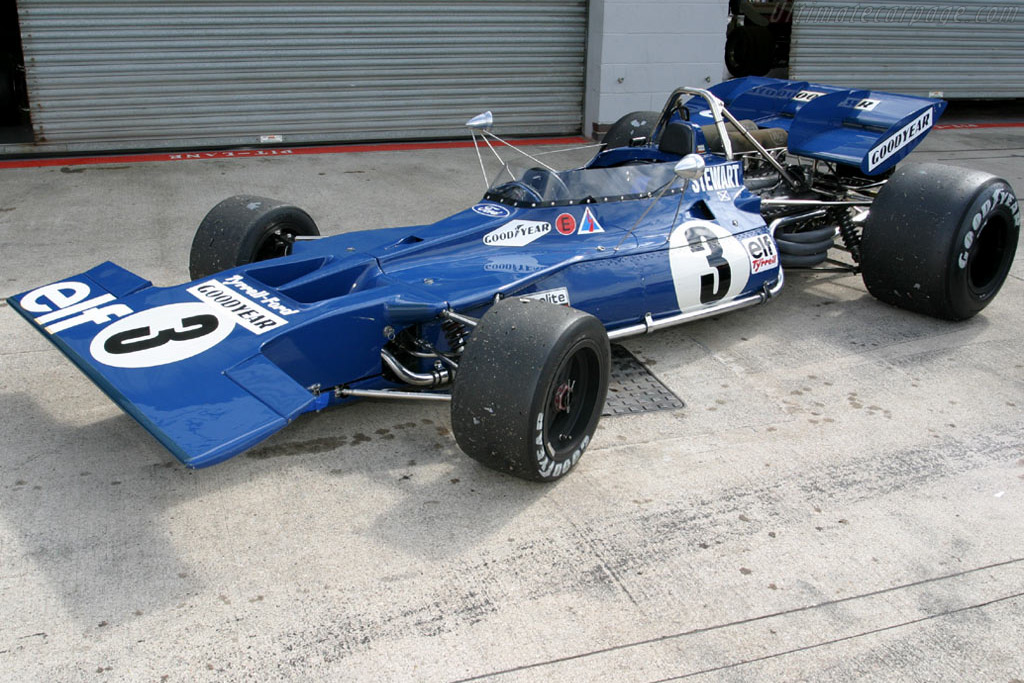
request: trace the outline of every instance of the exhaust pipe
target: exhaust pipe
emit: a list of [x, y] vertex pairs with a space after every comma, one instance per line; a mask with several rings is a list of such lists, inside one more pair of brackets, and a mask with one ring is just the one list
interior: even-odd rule
[[412, 386], [433, 388], [448, 383], [452, 380], [452, 371], [446, 367], [437, 368], [428, 373], [418, 373], [408, 369], [397, 360], [389, 351], [381, 349], [381, 357], [386, 366], [403, 382]]

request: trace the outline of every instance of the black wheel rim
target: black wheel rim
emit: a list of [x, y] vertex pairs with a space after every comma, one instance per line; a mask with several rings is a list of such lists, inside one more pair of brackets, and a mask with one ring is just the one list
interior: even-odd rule
[[299, 231], [294, 224], [287, 222], [282, 222], [270, 225], [263, 237], [256, 246], [252, 262], [257, 262], [288, 255], [291, 251], [292, 246]]
[[556, 372], [545, 399], [544, 439], [548, 453], [555, 462], [561, 462], [570, 458], [587, 435], [598, 403], [600, 388], [600, 367], [596, 351], [588, 345], [577, 348], [562, 360]]
[[1010, 265], [1009, 236], [1009, 221], [999, 214], [991, 216], [976, 236], [977, 244], [975, 250], [967, 266], [968, 283], [973, 294], [978, 297], [986, 297], [999, 287], [1009, 270]]

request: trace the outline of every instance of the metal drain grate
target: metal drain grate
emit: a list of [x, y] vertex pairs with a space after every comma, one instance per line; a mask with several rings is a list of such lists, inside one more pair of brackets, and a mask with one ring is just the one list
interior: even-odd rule
[[685, 404], [659, 380], [634, 356], [624, 347], [613, 344], [611, 348], [612, 363], [608, 393], [604, 409], [603, 416], [625, 415], [683, 408]]

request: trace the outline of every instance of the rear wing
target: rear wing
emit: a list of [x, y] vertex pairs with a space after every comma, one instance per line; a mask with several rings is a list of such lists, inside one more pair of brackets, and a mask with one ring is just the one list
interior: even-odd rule
[[[724, 82], [709, 89], [737, 119], [750, 119], [763, 128], [782, 128], [788, 132], [788, 149], [791, 154], [857, 167], [868, 176], [880, 175], [892, 169], [922, 141], [946, 108], [946, 101], [870, 90], [848, 89], [806, 82], [754, 77], [747, 77]], [[686, 102], [692, 122], [703, 125], [713, 120], [702, 99], [695, 98]]]

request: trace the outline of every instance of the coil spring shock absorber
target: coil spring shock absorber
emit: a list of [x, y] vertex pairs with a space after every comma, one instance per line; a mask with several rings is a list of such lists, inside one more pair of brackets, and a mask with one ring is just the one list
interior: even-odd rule
[[861, 260], [861, 233], [858, 227], [854, 224], [850, 209], [841, 208], [836, 210], [834, 218], [838, 225], [840, 237], [855, 263], [859, 264]]
[[457, 355], [463, 352], [468, 331], [465, 325], [455, 320], [447, 319], [442, 324], [442, 329], [449, 348], [452, 353]]

